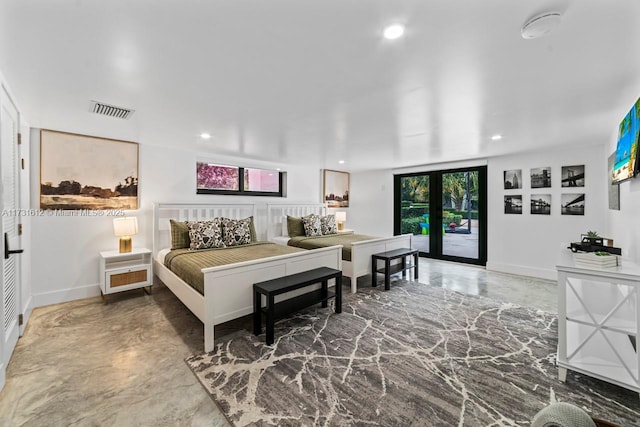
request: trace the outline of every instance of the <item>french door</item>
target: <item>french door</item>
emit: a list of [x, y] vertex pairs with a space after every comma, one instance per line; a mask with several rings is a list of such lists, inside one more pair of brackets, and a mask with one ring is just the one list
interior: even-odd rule
[[394, 228], [395, 234], [413, 233], [413, 247], [419, 250], [421, 256], [481, 265], [486, 265], [487, 240], [486, 219], [486, 196], [487, 180], [486, 166], [469, 168], [394, 175]]

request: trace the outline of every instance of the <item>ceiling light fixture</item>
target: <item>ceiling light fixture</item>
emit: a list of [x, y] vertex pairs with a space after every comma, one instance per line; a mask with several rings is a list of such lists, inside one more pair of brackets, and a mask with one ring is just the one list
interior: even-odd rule
[[546, 12], [527, 21], [523, 26], [521, 30], [521, 34], [524, 39], [533, 39], [545, 36], [552, 32], [552, 31], [558, 27], [561, 21], [561, 14], [558, 12]]
[[343, 164], [346, 162], [343, 160], [339, 160], [338, 162], [339, 164]]
[[386, 39], [392, 40], [396, 39], [400, 37], [404, 34], [404, 26], [403, 26], [399, 24], [395, 24], [389, 26], [385, 28], [383, 34]]
[[200, 136], [202, 139], [210, 139], [211, 137], [212, 136], [208, 133], [201, 133]]
[[491, 136], [491, 140], [498, 141], [496, 140], [500, 140], [502, 139], [502, 135], [498, 134]]

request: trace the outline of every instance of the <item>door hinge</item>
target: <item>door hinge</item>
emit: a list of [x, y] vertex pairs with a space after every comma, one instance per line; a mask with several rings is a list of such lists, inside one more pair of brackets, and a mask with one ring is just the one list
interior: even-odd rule
[[23, 231], [23, 226], [22, 224], [18, 224], [18, 235], [22, 235]]
[[24, 321], [24, 317], [23, 314], [19, 314], [18, 319], [18, 323], [20, 326], [23, 325]]
[[22, 144], [22, 137], [21, 133], [17, 133], [17, 144], [20, 145]]
[[25, 168], [25, 162], [24, 158], [21, 158], [21, 169], [24, 170]]

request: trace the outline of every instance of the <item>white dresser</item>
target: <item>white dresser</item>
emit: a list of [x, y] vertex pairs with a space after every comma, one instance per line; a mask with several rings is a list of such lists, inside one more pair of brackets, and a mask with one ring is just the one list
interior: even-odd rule
[[635, 391], [640, 393], [640, 379], [639, 374], [640, 356], [637, 350], [637, 339], [640, 328], [640, 266], [624, 260], [621, 266], [609, 268], [575, 266], [572, 252], [567, 249], [561, 253], [557, 267], [559, 292], [558, 309], [558, 346], [557, 363], [560, 381], [566, 381], [567, 368]]

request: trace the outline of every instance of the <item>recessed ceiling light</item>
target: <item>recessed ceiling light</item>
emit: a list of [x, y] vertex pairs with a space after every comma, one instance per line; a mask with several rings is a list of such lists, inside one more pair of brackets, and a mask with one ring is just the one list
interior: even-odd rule
[[343, 164], [346, 162], [343, 160], [339, 160], [338, 162], [339, 164]]
[[210, 139], [211, 137], [212, 136], [208, 133], [201, 133], [200, 136], [202, 139]]
[[404, 26], [398, 24], [394, 24], [389, 26], [385, 28], [383, 33], [385, 38], [391, 40], [396, 39], [400, 37], [404, 34]]
[[502, 139], [502, 135], [498, 134], [491, 136], [491, 140], [498, 141], [496, 140], [500, 140]]

